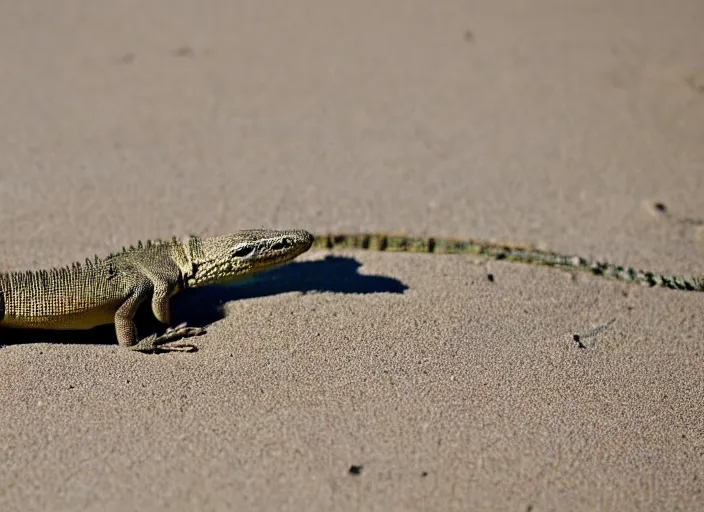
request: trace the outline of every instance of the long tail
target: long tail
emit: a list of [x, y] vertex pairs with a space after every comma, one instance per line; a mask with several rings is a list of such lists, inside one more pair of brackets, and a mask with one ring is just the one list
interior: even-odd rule
[[690, 291], [704, 291], [704, 276], [680, 276], [664, 275], [649, 271], [636, 269], [599, 261], [591, 261], [581, 257], [567, 255], [526, 247], [506, 245], [477, 240], [461, 240], [445, 238], [417, 237], [371, 233], [361, 233], [353, 234], [341, 233], [335, 234], [316, 235], [313, 247], [324, 249], [358, 249], [378, 251], [427, 253], [438, 254], [473, 254], [495, 259], [556, 267], [567, 267], [589, 272], [595, 275], [643, 285]]

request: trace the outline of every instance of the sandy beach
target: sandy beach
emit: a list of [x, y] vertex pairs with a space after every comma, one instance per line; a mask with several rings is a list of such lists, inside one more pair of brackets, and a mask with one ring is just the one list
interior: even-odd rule
[[[667, 273], [704, 275], [704, 4], [699, 1], [460, 2], [186, 1], [4, 2], [0, 38], [0, 220], [0, 271], [24, 270], [70, 264], [146, 239], [190, 234], [219, 235], [246, 228], [300, 228], [314, 232], [389, 232], [520, 244]], [[143, 354], [119, 349], [111, 326], [75, 335], [0, 337], [0, 511], [146, 510], [621, 510], [698, 510], [704, 506], [704, 293], [648, 288], [557, 269], [494, 260], [487, 280], [487, 260], [465, 255], [407, 254], [313, 249], [292, 263], [245, 283], [179, 295], [173, 299], [175, 318], [208, 328], [195, 353]]]

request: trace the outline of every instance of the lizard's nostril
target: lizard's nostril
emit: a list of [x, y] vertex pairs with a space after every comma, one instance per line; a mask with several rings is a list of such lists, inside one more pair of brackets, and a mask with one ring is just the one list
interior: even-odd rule
[[272, 246], [272, 250], [279, 250], [287, 248], [291, 246], [291, 241], [287, 238], [285, 238], [280, 241], [276, 243]]

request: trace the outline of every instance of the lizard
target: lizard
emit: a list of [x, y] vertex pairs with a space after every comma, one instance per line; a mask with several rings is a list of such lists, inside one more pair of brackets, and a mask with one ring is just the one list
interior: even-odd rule
[[[314, 241], [313, 235], [304, 230], [241, 230], [225, 236], [201, 237], [195, 236], [177, 237], [164, 241], [158, 240], [142, 242], [118, 252], [61, 268], [0, 273], [0, 328], [21, 329], [78, 330], [90, 329], [101, 325], [114, 324], [118, 345], [134, 351], [153, 352], [157, 350], [178, 351], [191, 351], [196, 348], [179, 340], [205, 334], [205, 328], [188, 326], [184, 323], [171, 328], [170, 298], [184, 289], [231, 282], [290, 261], [308, 250]], [[134, 317], [141, 305], [149, 300], [153, 314], [159, 322], [169, 326], [164, 334], [139, 337]]]
[[444, 254], [473, 254], [494, 259], [582, 270], [599, 276], [647, 286], [661, 287], [678, 290], [704, 292], [704, 275], [690, 276], [665, 275], [650, 271], [636, 269], [606, 262], [589, 260], [580, 256], [566, 255], [534, 248], [503, 244], [480, 240], [430, 237], [422, 237], [377, 233], [335, 233], [315, 235], [313, 247], [319, 249], [357, 249], [378, 251]]
[[107, 256], [65, 267], [21, 272], [0, 273], [0, 328], [61, 329], [86, 329], [114, 323], [119, 346], [132, 350], [146, 352], [159, 350], [192, 351], [194, 346], [175, 343], [183, 339], [204, 334], [206, 329], [183, 324], [168, 328], [163, 335], [153, 334], [140, 339], [133, 319], [140, 306], [150, 298], [153, 315], [162, 323], [170, 325], [169, 299], [181, 290], [234, 281], [292, 260], [312, 247], [329, 250], [334, 248], [441, 254], [473, 254], [496, 259], [577, 269], [628, 282], [679, 290], [704, 291], [704, 276], [672, 276], [526, 247], [499, 244], [486, 241], [370, 233], [314, 235], [304, 230], [242, 230], [226, 236], [173, 238], [169, 241], [148, 241]]

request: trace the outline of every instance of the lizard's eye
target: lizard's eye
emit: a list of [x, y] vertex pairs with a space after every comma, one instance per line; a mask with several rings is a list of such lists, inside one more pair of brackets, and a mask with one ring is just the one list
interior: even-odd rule
[[238, 248], [233, 252], [233, 256], [236, 257], [244, 257], [248, 255], [253, 251], [253, 247], [245, 245]]
[[287, 248], [291, 246], [291, 241], [287, 238], [285, 238], [280, 241], [276, 243], [272, 246], [272, 250], [281, 250]]

